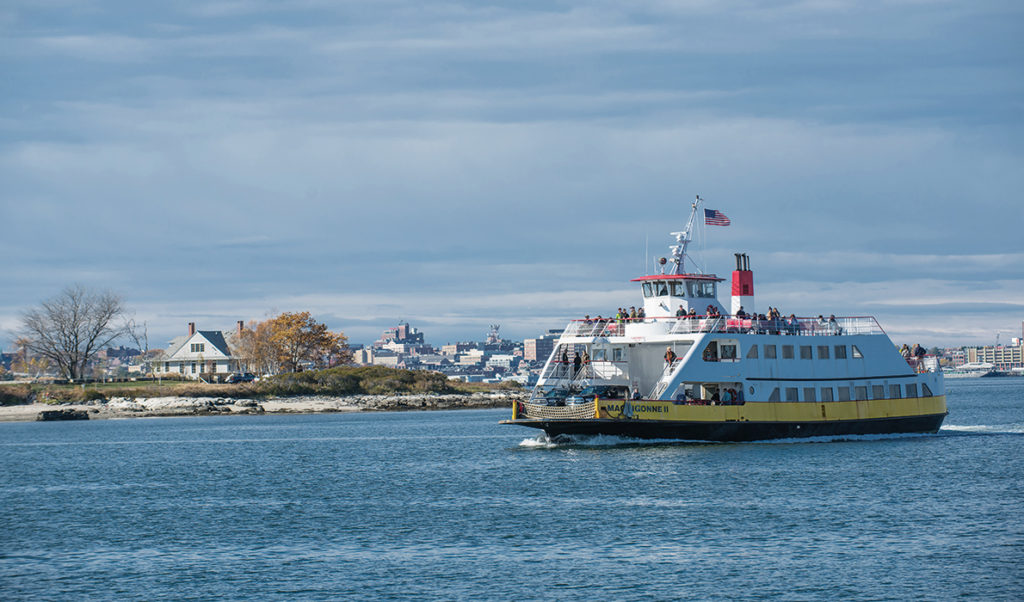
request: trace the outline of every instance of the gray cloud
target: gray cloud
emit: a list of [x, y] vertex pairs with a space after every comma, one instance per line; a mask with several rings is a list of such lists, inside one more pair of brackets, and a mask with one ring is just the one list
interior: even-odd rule
[[[873, 308], [847, 295], [819, 292], [878, 286], [875, 308], [910, 326], [926, 327], [881, 301], [912, 282], [945, 282], [913, 290], [920, 313], [941, 316], [959, 307], [991, 307], [991, 317], [1012, 313], [1020, 290], [1021, 159], [1019, 7], [1015, 4], [795, 2], [489, 3], [277, 3], [240, 1], [215, 3], [9, 3], [0, 19], [13, 51], [0, 60], [8, 80], [0, 100], [0, 220], [8, 227], [0, 241], [6, 286], [0, 291], [0, 328], [22, 308], [77, 280], [117, 289], [170, 333], [187, 314], [232, 322], [306, 300], [324, 317], [354, 315], [363, 335], [398, 317], [417, 318], [442, 332], [465, 337], [496, 319], [523, 336], [578, 315], [637, 301], [623, 283], [644, 270], [644, 255], [665, 254], [666, 233], [683, 225], [694, 192], [734, 219], [729, 229], [709, 229], [703, 256], [709, 268], [727, 272], [734, 250], [751, 253], [759, 282], [791, 308], [849, 304], [859, 311]], [[952, 330], [925, 328], [957, 342], [987, 337], [965, 325]]]

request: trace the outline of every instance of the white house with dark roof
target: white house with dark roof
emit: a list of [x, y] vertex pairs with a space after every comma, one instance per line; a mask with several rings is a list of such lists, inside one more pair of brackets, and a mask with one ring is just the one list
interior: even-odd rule
[[233, 348], [237, 349], [243, 328], [243, 321], [238, 321], [235, 331], [198, 331], [194, 322], [188, 323], [188, 334], [177, 337], [170, 341], [164, 356], [154, 362], [154, 371], [159, 375], [179, 375], [190, 379], [215, 380], [222, 380], [230, 374], [240, 372], [240, 358], [235, 355]]

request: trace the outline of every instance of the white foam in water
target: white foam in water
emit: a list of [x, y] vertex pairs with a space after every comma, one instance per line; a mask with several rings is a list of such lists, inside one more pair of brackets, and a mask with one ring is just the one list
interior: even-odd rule
[[1020, 424], [1004, 424], [1002, 425], [945, 425], [941, 427], [940, 431], [947, 431], [969, 433], [1000, 434], [1020, 434], [1024, 433], [1024, 425]]

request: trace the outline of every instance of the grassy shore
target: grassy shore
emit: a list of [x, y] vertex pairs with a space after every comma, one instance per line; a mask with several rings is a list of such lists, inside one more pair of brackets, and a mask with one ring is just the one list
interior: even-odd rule
[[515, 384], [502, 384], [466, 383], [451, 380], [436, 372], [401, 370], [376, 366], [363, 367], [344, 367], [285, 374], [262, 379], [258, 382], [233, 384], [208, 384], [203, 382], [166, 380], [160, 382], [92, 383], [83, 385], [25, 384], [0, 384], [0, 405], [15, 405], [33, 403], [75, 403], [116, 398], [138, 399], [142, 398], [173, 397], [247, 399], [281, 398], [316, 395], [323, 396], [443, 394], [468, 394], [498, 390], [519, 389]]

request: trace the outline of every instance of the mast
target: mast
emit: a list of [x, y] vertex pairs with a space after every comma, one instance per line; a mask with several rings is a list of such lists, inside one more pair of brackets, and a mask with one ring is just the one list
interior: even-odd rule
[[676, 237], [676, 244], [671, 246], [672, 254], [672, 274], [679, 274], [683, 273], [685, 259], [687, 246], [692, 240], [692, 234], [698, 207], [703, 200], [696, 194], [696, 199], [692, 205], [692, 210], [684, 230], [680, 232], [671, 232], [671, 235]]

